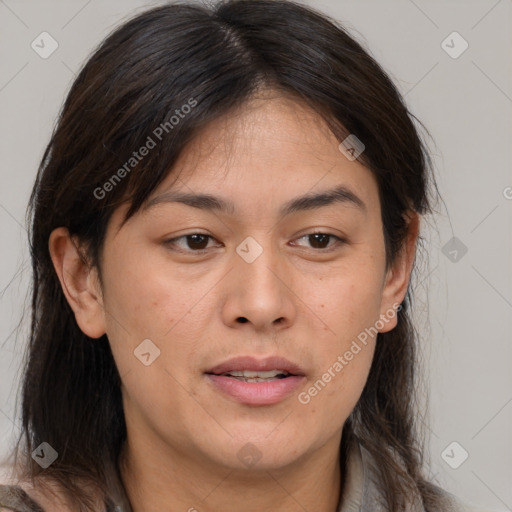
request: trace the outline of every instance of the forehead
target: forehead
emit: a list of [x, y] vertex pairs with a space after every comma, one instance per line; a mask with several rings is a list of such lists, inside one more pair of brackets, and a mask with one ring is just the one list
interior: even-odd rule
[[373, 173], [357, 160], [350, 161], [338, 148], [340, 143], [319, 114], [298, 100], [270, 92], [253, 98], [241, 107], [213, 121], [203, 128], [183, 150], [169, 175], [150, 196], [148, 204], [152, 203], [162, 192], [179, 191], [183, 193], [218, 192], [234, 195], [232, 203], [238, 198], [242, 202], [261, 195], [265, 202], [279, 196], [283, 202], [288, 190], [292, 196], [342, 185], [366, 202], [374, 202], [378, 184]]
[[[184, 204], [241, 218], [245, 215], [253, 219], [264, 214], [277, 219], [294, 212], [309, 210], [324, 203], [344, 205], [367, 216], [381, 216], [377, 181], [372, 172], [357, 160], [349, 160], [338, 148], [340, 142], [330, 130], [321, 116], [302, 102], [290, 97], [265, 91], [238, 108], [212, 121], [200, 130], [184, 148], [167, 176], [150, 195], [139, 214], [158, 209], [165, 204]], [[114, 224], [121, 223], [123, 207], [114, 212]]]
[[198, 161], [206, 165], [209, 160], [217, 164], [222, 163], [222, 168], [229, 167], [232, 172], [238, 167], [261, 167], [270, 168], [275, 171], [279, 163], [281, 171], [286, 171], [282, 164], [292, 165], [298, 171], [311, 164], [318, 168], [318, 162], [333, 162], [333, 156], [339, 158], [340, 154], [337, 150], [338, 142], [320, 115], [303, 103], [293, 98], [270, 92], [265, 92], [252, 98], [240, 107], [214, 120], [204, 127], [183, 151], [176, 167], [192, 170]]

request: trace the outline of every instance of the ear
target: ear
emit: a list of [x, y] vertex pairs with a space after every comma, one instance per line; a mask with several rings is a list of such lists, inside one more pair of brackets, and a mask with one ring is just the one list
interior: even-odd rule
[[416, 244], [419, 232], [419, 226], [420, 218], [418, 213], [410, 210], [406, 215], [406, 219], [408, 223], [407, 234], [401, 249], [396, 256], [392, 266], [388, 269], [383, 288], [381, 302], [381, 316], [383, 327], [378, 331], [382, 333], [390, 331], [397, 326], [397, 316], [396, 311], [405, 298], [416, 253]]
[[64, 294], [70, 306], [74, 312], [77, 323], [81, 330], [88, 336], [92, 338], [100, 338], [106, 331], [106, 326], [101, 288], [98, 276], [97, 270], [88, 264], [81, 251], [77, 240], [71, 238], [67, 229], [62, 226], [52, 231], [49, 240], [49, 252]]

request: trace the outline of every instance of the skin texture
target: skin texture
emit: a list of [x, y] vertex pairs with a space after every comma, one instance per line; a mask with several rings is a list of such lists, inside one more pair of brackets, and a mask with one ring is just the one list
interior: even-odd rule
[[[119, 230], [127, 206], [118, 207], [109, 224], [101, 263], [102, 287], [96, 269], [83, 265], [65, 227], [53, 231], [49, 243], [54, 265], [80, 328], [94, 339], [107, 333], [120, 372], [128, 435], [122, 472], [134, 510], [232, 511], [253, 510], [335, 512], [340, 499], [342, 470], [338, 454], [343, 424], [356, 404], [366, 382], [374, 350], [374, 338], [307, 404], [299, 402], [297, 393], [307, 391], [337, 360], [360, 334], [404, 299], [412, 267], [419, 220], [413, 214], [406, 245], [390, 270], [386, 272], [384, 240], [377, 183], [372, 173], [357, 161], [350, 161], [338, 150], [338, 142], [317, 113], [293, 99], [269, 92], [256, 96], [241, 109], [208, 125], [184, 150], [170, 175], [152, 194], [150, 200], [171, 189], [193, 193], [208, 193], [234, 202], [235, 214], [208, 211], [179, 203], [161, 202], [136, 214]], [[307, 379], [298, 391], [277, 404], [264, 406], [243, 405], [214, 389], [203, 372], [235, 355], [280, 355], [302, 366]], [[337, 185], [349, 187], [366, 205], [366, 212], [349, 203], [337, 203], [279, 218], [279, 208], [294, 197], [329, 189]], [[253, 237], [264, 250], [254, 262], [248, 264], [235, 250], [247, 236]], [[147, 367], [133, 354], [143, 339], [151, 339], [161, 354]], [[194, 232], [212, 236], [200, 246], [208, 251], [198, 256], [186, 238], [165, 242]], [[248, 468], [237, 456], [247, 443], [254, 444], [262, 458]], [[307, 236], [315, 231], [335, 235], [319, 243]], [[394, 315], [378, 331], [392, 330], [397, 323]]]

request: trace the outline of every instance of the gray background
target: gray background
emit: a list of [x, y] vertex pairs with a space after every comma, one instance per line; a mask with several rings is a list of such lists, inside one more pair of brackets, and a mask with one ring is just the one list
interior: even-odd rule
[[[468, 501], [498, 511], [512, 510], [512, 298], [511, 273], [512, 193], [511, 156], [512, 57], [512, 0], [437, 1], [417, 0], [360, 1], [312, 0], [306, 2], [339, 20], [364, 44], [394, 79], [413, 113], [427, 126], [435, 141], [432, 148], [440, 190], [446, 204], [434, 218], [426, 218], [423, 225], [428, 263], [421, 264], [415, 277], [418, 296], [416, 315], [424, 349], [430, 399], [430, 419], [426, 427], [429, 434], [429, 473], [444, 487]], [[0, 0], [0, 71], [1, 147], [0, 227], [1, 231], [0, 306], [0, 456], [7, 453], [16, 428], [15, 395], [27, 326], [26, 299], [30, 275], [24, 214], [36, 169], [50, 135], [58, 111], [77, 70], [93, 48], [122, 20], [156, 3], [132, 0], [98, 1]], [[44, 60], [31, 48], [31, 43], [45, 30], [58, 42], [58, 50]], [[468, 49], [457, 58], [450, 57], [441, 44], [455, 30], [469, 43]], [[460, 51], [462, 42], [457, 37], [446, 40], [452, 53]], [[449, 466], [460, 462], [464, 450], [470, 455], [456, 470]], [[25, 320], [18, 326], [24, 308]]]

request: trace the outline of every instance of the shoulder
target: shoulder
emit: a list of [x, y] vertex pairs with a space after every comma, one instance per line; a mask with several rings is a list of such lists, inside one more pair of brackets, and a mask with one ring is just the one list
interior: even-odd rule
[[462, 500], [458, 497], [441, 488], [438, 488], [442, 494], [446, 497], [450, 504], [448, 508], [449, 512], [496, 512], [488, 509], [481, 508], [474, 505], [468, 503]]
[[0, 512], [44, 512], [37, 502], [33, 501], [29, 495], [18, 485], [4, 485], [0, 484]]
[[[365, 501], [374, 503], [378, 503], [383, 501], [382, 489], [383, 485], [379, 469], [375, 461], [367, 450], [359, 443], [359, 450], [354, 450], [359, 457], [353, 457], [354, 461], [357, 458], [361, 467], [358, 471], [359, 475], [357, 484], [360, 488], [362, 483], [362, 491]], [[480, 508], [462, 501], [459, 497], [449, 492], [435, 483], [431, 481], [432, 490], [435, 491], [439, 498], [438, 505], [436, 509], [437, 512], [495, 512], [488, 509]], [[416, 492], [408, 498], [410, 502], [407, 509], [409, 511], [421, 512], [425, 510], [419, 489], [417, 487]], [[373, 511], [377, 510], [376, 505], [372, 506]], [[401, 459], [397, 459], [397, 462], [401, 463]]]
[[32, 485], [27, 482], [20, 481], [14, 482], [11, 481], [5, 484], [0, 483], [0, 512], [72, 512], [72, 510], [60, 494], [56, 492], [54, 488], [48, 484], [42, 485]]
[[[40, 477], [34, 480], [18, 478], [11, 478], [0, 480], [0, 512], [4, 512], [2, 506], [7, 509], [5, 512], [76, 512], [79, 508], [74, 500], [64, 491], [62, 487], [52, 480]], [[104, 512], [105, 508], [105, 504], [99, 493], [95, 492], [84, 484], [81, 488], [88, 491], [88, 496], [90, 499], [90, 509], [99, 512]], [[7, 502], [7, 498], [11, 498], [11, 502]]]
[[[33, 478], [20, 466], [12, 466], [0, 465], [0, 512], [22, 512], [77, 512], [78, 508], [75, 500], [65, 490], [60, 484], [44, 475]], [[80, 488], [84, 490], [90, 500], [90, 509], [99, 512], [105, 512], [105, 503], [99, 490], [86, 483], [81, 483]], [[7, 503], [7, 499], [12, 500]]]

